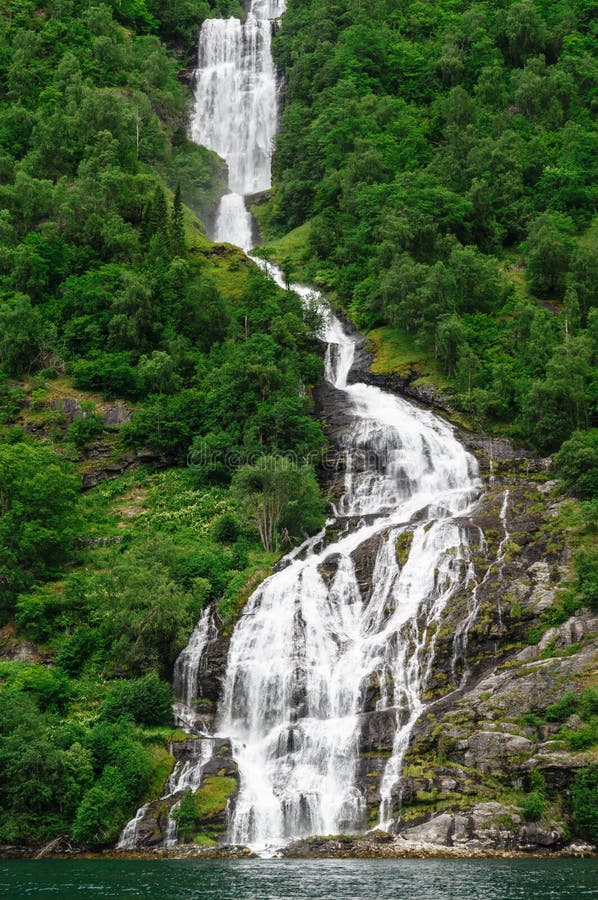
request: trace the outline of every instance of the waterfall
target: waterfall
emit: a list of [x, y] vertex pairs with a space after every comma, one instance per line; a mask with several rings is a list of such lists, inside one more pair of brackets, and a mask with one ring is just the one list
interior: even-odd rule
[[[217, 718], [218, 736], [230, 739], [240, 775], [240, 789], [229, 819], [229, 841], [264, 849], [301, 836], [359, 830], [365, 827], [365, 802], [357, 782], [361, 725], [365, 707], [391, 711], [397, 721], [392, 751], [380, 780], [380, 826], [392, 830], [399, 812], [396, 799], [403, 759], [414, 725], [426, 708], [425, 693], [433, 662], [436, 628], [455, 591], [473, 577], [467, 530], [460, 523], [480, 494], [477, 461], [458, 443], [449, 424], [373, 386], [348, 381], [356, 346], [338, 319], [327, 316], [325, 379], [343, 395], [349, 411], [340, 439], [347, 463], [344, 488], [326, 530], [286, 556], [286, 565], [264, 581], [250, 597], [231, 637], [224, 687]], [[243, 198], [270, 187], [270, 163], [277, 116], [276, 79], [270, 52], [272, 21], [285, 11], [282, 0], [253, 0], [245, 24], [235, 19], [205, 21], [200, 36], [192, 138], [218, 152], [228, 163], [230, 193], [221, 199], [214, 236], [248, 250], [252, 243], [251, 220]], [[358, 573], [360, 554], [375, 556], [371, 587], [364, 587]], [[203, 650], [201, 621], [190, 641], [195, 666]], [[178, 668], [182, 684], [193, 666], [184, 658]], [[292, 286], [303, 298], [313, 294], [307, 287]], [[281, 285], [281, 272], [262, 264]], [[181, 690], [189, 702], [193, 692]]]
[[177, 725], [186, 728], [192, 732], [196, 731], [196, 716], [193, 705], [197, 695], [200, 668], [204, 652], [209, 642], [214, 638], [217, 633], [213, 623], [211, 610], [208, 606], [203, 611], [199, 621], [190, 638], [188, 643], [175, 661], [173, 677], [173, 693], [178, 700], [174, 705], [174, 717]]
[[[370, 385], [346, 383], [355, 345], [336, 318], [329, 317], [327, 379], [349, 399], [352, 417], [343, 437], [348, 455], [361, 459], [348, 475], [338, 507], [341, 519], [362, 521], [322, 548], [322, 540], [293, 555], [286, 567], [269, 577], [250, 598], [232, 636], [218, 724], [219, 733], [231, 738], [241, 777], [241, 788], [230, 822], [230, 841], [262, 848], [314, 833], [331, 834], [364, 828], [364, 801], [356, 784], [360, 723], [367, 688], [373, 681], [381, 687], [376, 709], [396, 710], [397, 730], [392, 753], [381, 779], [380, 825], [391, 828], [394, 812], [392, 796], [412, 727], [425, 708], [423, 697], [434, 655], [434, 627], [454, 592], [465, 580], [469, 562], [467, 531], [454, 520], [467, 512], [479, 493], [476, 462], [455, 439], [449, 425]], [[359, 585], [355, 562], [361, 547], [378, 542], [371, 592], [365, 595]], [[407, 556], [401, 560], [396, 545], [405, 536]], [[334, 562], [334, 575], [326, 577], [323, 564]]]
[[[177, 762], [165, 785], [161, 800], [169, 800], [180, 796], [189, 790], [195, 791], [201, 784], [203, 770], [213, 753], [214, 741], [199, 729], [194, 704], [197, 694], [200, 668], [204, 652], [209, 643], [215, 636], [216, 630], [213, 623], [211, 610], [208, 606], [203, 611], [199, 621], [188, 642], [175, 661], [173, 680], [173, 692], [178, 699], [172, 707], [176, 725], [185, 728], [190, 734], [202, 734], [199, 743], [199, 754], [191, 759]], [[141, 829], [152, 804], [146, 803], [138, 809], [136, 814], [125, 826], [118, 841], [117, 850], [132, 850], [138, 848], [141, 838]], [[179, 802], [178, 800], [170, 806], [164, 843], [167, 848], [176, 844], [176, 821], [172, 815]]]
[[191, 126], [192, 139], [219, 154], [227, 162], [229, 193], [222, 198], [217, 214], [214, 235], [215, 241], [228, 241], [247, 251], [252, 247], [252, 219], [245, 207], [244, 197], [267, 190], [271, 184], [271, 159], [277, 123], [277, 82], [270, 49], [273, 21], [284, 13], [284, 0], [253, 0], [245, 22], [231, 17], [227, 20], [207, 19], [202, 26], [199, 39], [198, 64], [195, 81], [195, 108]]

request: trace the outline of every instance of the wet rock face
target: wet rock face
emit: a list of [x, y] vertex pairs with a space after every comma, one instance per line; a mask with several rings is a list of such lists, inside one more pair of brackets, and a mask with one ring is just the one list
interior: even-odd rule
[[[204, 766], [202, 774], [202, 783], [195, 795], [205, 793], [205, 798], [202, 797], [201, 807], [204, 811], [203, 816], [197, 820], [197, 832], [206, 832], [213, 841], [223, 840], [226, 833], [228, 806], [233, 803], [238, 789], [238, 768], [233, 758], [231, 744], [228, 740], [216, 739], [212, 756]], [[182, 798], [183, 792], [149, 802], [142, 819], [137, 826], [137, 849], [146, 850], [163, 846], [166, 836], [170, 810]], [[176, 762], [187, 763], [200, 759], [202, 739], [190, 739], [171, 743], [170, 750]], [[222, 788], [224, 783], [227, 787], [224, 798]]]
[[226, 672], [226, 666], [230, 639], [230, 635], [223, 635], [219, 634], [216, 640], [212, 641], [205, 650], [199, 675], [198, 692], [199, 697], [216, 705], [222, 694], [224, 680]]

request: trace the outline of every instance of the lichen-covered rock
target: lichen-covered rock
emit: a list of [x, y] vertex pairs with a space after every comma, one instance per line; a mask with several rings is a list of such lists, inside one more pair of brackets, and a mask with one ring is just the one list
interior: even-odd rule
[[512, 768], [518, 768], [521, 762], [530, 755], [534, 744], [528, 739], [518, 735], [487, 731], [482, 731], [472, 734], [467, 740], [467, 749], [464, 754], [464, 762], [466, 766], [478, 768], [480, 772], [490, 772], [498, 770], [504, 767], [506, 762]]
[[445, 812], [434, 816], [424, 823], [401, 830], [400, 836], [408, 840], [446, 847], [465, 847], [478, 850], [535, 851], [542, 849], [558, 850], [565, 843], [565, 828], [550, 822], [526, 822], [519, 808], [495, 802], [477, 803], [467, 812]]

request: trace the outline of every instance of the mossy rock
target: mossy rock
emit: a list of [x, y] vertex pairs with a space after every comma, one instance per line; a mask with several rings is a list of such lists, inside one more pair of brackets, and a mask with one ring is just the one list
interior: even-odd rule
[[195, 794], [195, 802], [198, 820], [208, 820], [222, 813], [226, 808], [229, 799], [237, 789], [237, 780], [230, 776], [216, 775], [207, 777]]
[[413, 531], [405, 531], [398, 536], [396, 542], [396, 557], [398, 565], [402, 568], [407, 561], [413, 540]]

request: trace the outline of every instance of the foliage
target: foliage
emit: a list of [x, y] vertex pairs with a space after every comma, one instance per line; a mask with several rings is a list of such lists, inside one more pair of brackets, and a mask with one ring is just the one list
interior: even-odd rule
[[586, 432], [574, 432], [568, 440], [564, 442], [553, 462], [557, 473], [563, 480], [567, 489], [576, 494], [579, 498], [589, 500], [598, 496], [598, 429], [592, 429]]
[[114, 685], [103, 703], [101, 710], [101, 718], [106, 721], [115, 721], [123, 717], [130, 717], [135, 723], [151, 726], [165, 725], [169, 724], [172, 718], [172, 697], [170, 687], [166, 682], [160, 680], [155, 672], [150, 672], [141, 678], [131, 681], [121, 681]]
[[281, 542], [289, 542], [322, 526], [324, 521], [324, 507], [312, 468], [299, 466], [285, 457], [263, 456], [258, 459], [254, 465], [241, 467], [234, 475], [232, 488], [244, 513], [246, 521], [255, 528], [266, 551], [273, 549]]
[[[573, 432], [591, 427], [596, 415], [596, 284], [595, 169], [591, 153], [596, 41], [588, 7], [573, 0], [459, 4], [446, 0], [425, 6], [414, 0], [399, 5], [383, 0], [360, 6], [351, 0], [291, 0], [273, 43], [275, 56], [286, 77], [287, 99], [277, 140], [272, 199], [259, 207], [260, 223], [268, 239], [300, 233], [305, 246], [299, 260], [305, 274], [336, 294], [351, 317], [364, 329], [390, 324], [408, 339], [412, 348], [435, 356], [456, 391], [456, 402], [476, 424], [492, 422], [535, 445], [543, 453], [553, 453]], [[280, 240], [280, 262], [290, 239]]]
[[593, 843], [598, 842], [598, 767], [591, 766], [582, 770], [575, 776], [571, 788], [571, 800], [573, 820], [576, 833]]
[[525, 819], [529, 821], [534, 821], [540, 819], [544, 813], [547, 805], [545, 793], [546, 788], [544, 777], [538, 770], [535, 769], [530, 772], [530, 785], [531, 791], [524, 799], [521, 805]]
[[48, 576], [60, 564], [68, 558], [72, 548], [77, 518], [77, 504], [80, 482], [71, 467], [65, 463], [50, 449], [40, 445], [17, 443], [0, 445], [0, 579], [3, 583], [4, 615], [18, 591], [31, 587], [35, 579]]
[[550, 722], [563, 722], [568, 718], [576, 711], [578, 698], [574, 692], [570, 691], [565, 694], [552, 704], [546, 708], [546, 720]]
[[201, 830], [204, 837], [210, 840], [217, 836], [222, 829], [213, 819], [221, 815], [226, 808], [227, 801], [237, 787], [237, 779], [223, 775], [214, 775], [205, 777], [200, 788], [194, 793], [188, 790], [172, 813], [177, 825], [179, 836], [185, 842], [197, 839], [197, 832]]

